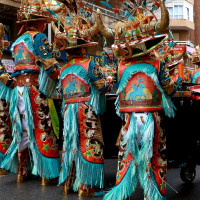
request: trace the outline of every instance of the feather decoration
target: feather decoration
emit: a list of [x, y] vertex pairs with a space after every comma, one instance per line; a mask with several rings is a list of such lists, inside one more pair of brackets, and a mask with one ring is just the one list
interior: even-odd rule
[[57, 5], [61, 7], [61, 4], [57, 1], [56, 0]]
[[51, 10], [47, 8], [46, 9], [47, 11], [54, 16], [57, 17], [57, 15]]
[[100, 3], [109, 8], [112, 9], [112, 6], [106, 2], [104, 1], [100, 1]]

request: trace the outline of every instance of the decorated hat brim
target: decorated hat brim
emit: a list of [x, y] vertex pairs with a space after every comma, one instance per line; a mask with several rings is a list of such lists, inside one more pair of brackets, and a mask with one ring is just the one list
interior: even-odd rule
[[[144, 55], [150, 52], [156, 48], [158, 46], [163, 43], [166, 38], [167, 40], [167, 34], [163, 34], [159, 35], [152, 35], [140, 40], [127, 41], [132, 51], [132, 56], [130, 57], [136, 57]], [[118, 51], [119, 51], [118, 45], [113, 43], [112, 48], [116, 57], [121, 57], [121, 56]], [[120, 47], [126, 50], [126, 43], [119, 43]]]
[[52, 21], [56, 22], [57, 20], [55, 18], [51, 17], [45, 18], [46, 17], [41, 18], [43, 17], [39, 18], [35, 18], [33, 19], [23, 20], [17, 21], [17, 23], [26, 23], [32, 21], [46, 21], [46, 23], [51, 23]]
[[181, 60], [175, 60], [173, 61], [165, 64], [166, 69], [167, 68], [169, 68], [169, 71], [173, 70], [177, 65], [181, 63]]
[[66, 49], [64, 50], [67, 50], [77, 48], [88, 47], [95, 46], [99, 43], [95, 42], [91, 42], [87, 43], [74, 46], [64, 48]]

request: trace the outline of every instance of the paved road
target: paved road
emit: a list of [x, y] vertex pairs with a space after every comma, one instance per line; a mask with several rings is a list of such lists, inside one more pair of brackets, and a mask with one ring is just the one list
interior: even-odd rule
[[[16, 183], [16, 174], [11, 174], [9, 175], [0, 177], [0, 200], [59, 200], [83, 200], [81, 199], [88, 200], [92, 198], [77, 198], [77, 194], [63, 195], [62, 192], [62, 187], [51, 185], [44, 187], [40, 186], [40, 178], [35, 178], [32, 180], [19, 184]], [[180, 169], [176, 168], [170, 169], [168, 171], [168, 183], [180, 193], [178, 195], [168, 187], [167, 190], [167, 200], [200, 200], [200, 168], [198, 165], [196, 178], [191, 185], [184, 184], [181, 180], [179, 175]], [[106, 160], [105, 165], [105, 187], [107, 188], [113, 185], [115, 181], [116, 165], [117, 164], [116, 160]], [[134, 195], [134, 200], [143, 200], [143, 195], [142, 191], [138, 186], [138, 188]], [[102, 197], [96, 198], [94, 200], [102, 200]]]

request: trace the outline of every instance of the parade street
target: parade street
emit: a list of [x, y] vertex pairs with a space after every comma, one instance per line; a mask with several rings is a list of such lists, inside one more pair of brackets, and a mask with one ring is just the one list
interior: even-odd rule
[[[62, 187], [51, 185], [44, 187], [41, 186], [41, 178], [34, 178], [33, 180], [22, 183], [16, 183], [16, 174], [12, 174], [0, 177], [1, 192], [0, 199], [3, 200], [9, 200], [13, 199], [18, 200], [75, 200], [79, 199], [88, 200], [92, 198], [86, 198], [82, 197], [80, 198], [74, 193], [67, 195], [62, 195]], [[167, 200], [200, 200], [200, 167], [198, 166], [196, 167], [197, 173], [196, 177], [194, 181], [191, 185], [185, 184], [182, 181], [180, 177], [180, 168], [172, 168], [168, 170], [168, 183], [175, 189], [180, 193], [176, 194], [168, 185], [167, 188]], [[105, 160], [105, 187], [108, 188], [114, 184], [115, 180], [116, 168], [117, 160]], [[131, 199], [138, 200], [143, 200], [143, 194], [142, 190], [138, 188], [134, 194], [133, 194]], [[96, 197], [95, 200], [101, 200], [103, 197]]]

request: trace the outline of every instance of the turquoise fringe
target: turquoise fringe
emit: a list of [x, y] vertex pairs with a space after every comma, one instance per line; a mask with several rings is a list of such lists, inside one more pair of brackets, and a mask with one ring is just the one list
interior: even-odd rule
[[105, 112], [106, 108], [106, 98], [104, 94], [100, 94], [100, 93], [96, 88], [95, 86], [91, 84], [91, 96], [89, 102], [88, 100], [88, 105], [92, 105], [90, 106], [92, 107], [94, 111], [97, 115], [102, 114]]
[[86, 81], [90, 86], [90, 83], [91, 85], [90, 80], [85, 69], [80, 65], [74, 65], [69, 67], [68, 67], [63, 70], [63, 72], [62, 72], [60, 77], [61, 81], [65, 78], [66, 75], [70, 74], [74, 74], [80, 77]]
[[33, 45], [32, 39], [30, 34], [25, 34], [21, 36], [12, 44], [10, 51], [11, 50], [13, 58], [15, 54], [14, 53], [14, 47], [18, 44], [22, 42], [24, 43], [24, 44], [30, 52], [32, 52], [35, 56], [37, 55], [35, 51], [35, 49]]
[[1, 82], [0, 83], [0, 99], [7, 100], [5, 101], [10, 101], [10, 100], [12, 93], [12, 89], [6, 86]]
[[[166, 198], [161, 195], [158, 188], [154, 178], [154, 174], [150, 172], [151, 178], [149, 180], [149, 175], [146, 171], [153, 155], [153, 149], [154, 127], [154, 119], [152, 114], [148, 112], [148, 116], [140, 132], [142, 136], [141, 144], [141, 148], [139, 149], [137, 144], [136, 137], [138, 132], [135, 117], [133, 112], [130, 122], [129, 128], [126, 134], [123, 139], [122, 144], [127, 144], [127, 148], [125, 154], [126, 156], [130, 151], [135, 158], [136, 159], [131, 161], [129, 168], [121, 182], [112, 189], [109, 193], [105, 195], [104, 200], [118, 200], [125, 199], [130, 196], [135, 190], [138, 181], [139, 179], [140, 184], [143, 189], [147, 199], [158, 200], [165, 200]], [[135, 163], [132, 162], [137, 162], [137, 169]]]
[[18, 145], [21, 141], [21, 135], [16, 133], [21, 133], [22, 131], [21, 121], [19, 112], [17, 107], [16, 104], [18, 97], [17, 87], [13, 89], [13, 90], [10, 102], [10, 115], [12, 123], [12, 133], [13, 139], [11, 144], [9, 148], [6, 153], [6, 156], [4, 160], [1, 165], [1, 168], [4, 168], [11, 171], [12, 172], [16, 172], [17, 170], [17, 162], [15, 162], [15, 156], [18, 150]]
[[152, 170], [150, 167], [150, 176], [151, 176], [150, 180], [146, 171], [147, 167], [147, 163], [144, 161], [140, 163], [139, 168], [139, 175], [138, 177], [141, 185], [144, 191], [145, 196], [146, 194], [146, 199], [153, 200], [166, 200], [166, 197], [161, 195], [157, 186], [157, 184], [154, 178], [154, 175]]
[[76, 158], [76, 178], [73, 188], [74, 191], [78, 191], [79, 186], [85, 184], [88, 186], [93, 187], [99, 188], [103, 188], [104, 178], [104, 166], [103, 164], [99, 164], [93, 163], [87, 161], [83, 158], [79, 148]]
[[132, 114], [130, 121], [129, 127], [127, 132], [126, 134], [123, 138], [122, 145], [127, 144], [127, 148], [125, 152], [128, 156], [129, 151], [130, 152], [134, 155], [138, 157], [138, 150], [137, 143], [135, 141], [135, 135], [136, 135], [138, 131], [137, 130], [136, 122], [134, 114]]
[[61, 165], [61, 170], [59, 180], [59, 184], [63, 183], [69, 175], [69, 174], [71, 170], [72, 162], [75, 161], [76, 171], [76, 177], [75, 182], [73, 186], [74, 191], [77, 191], [80, 184], [84, 184], [89, 185], [92, 187], [94, 186], [98, 187], [103, 188], [103, 182], [104, 168], [103, 164], [99, 164], [91, 163], [85, 160], [82, 156], [82, 155], [78, 146], [79, 142], [79, 138], [78, 117], [78, 103], [73, 103], [75, 104], [69, 104], [66, 111], [65, 110], [64, 119], [64, 133], [63, 131], [64, 139], [63, 147], [64, 153], [62, 159], [63, 159], [63, 163]]
[[192, 83], [196, 83], [196, 79], [200, 76], [200, 71], [198, 71], [195, 73], [194, 74], [191, 81]]
[[46, 96], [49, 98], [53, 98], [55, 93], [56, 85], [57, 87], [58, 83], [57, 81], [52, 79], [44, 69], [42, 66], [41, 69], [38, 80], [39, 86], [39, 91], [40, 91]]
[[164, 111], [165, 115], [171, 118], [175, 116], [175, 114], [174, 110], [176, 110], [176, 108], [171, 100], [171, 98], [164, 93], [162, 93], [162, 107]]
[[36, 141], [35, 139], [33, 129], [34, 131], [34, 123], [32, 113], [32, 109], [30, 100], [29, 95], [30, 97], [29, 87], [24, 87], [24, 92], [23, 97], [24, 95], [25, 111], [25, 118], [26, 118], [28, 122], [28, 126], [27, 131], [30, 141], [29, 139], [29, 147], [31, 151], [32, 155], [33, 163], [33, 168], [32, 173], [36, 175], [43, 176], [46, 178], [50, 179], [55, 178], [59, 176], [60, 162], [60, 158], [49, 158], [44, 156], [39, 152]]
[[60, 77], [61, 81], [62, 80], [64, 79], [66, 75], [70, 74], [74, 74], [80, 77], [86, 81], [89, 85], [91, 89], [91, 96], [89, 102], [88, 100], [88, 105], [91, 105], [97, 115], [101, 114], [105, 111], [106, 107], [106, 101], [105, 96], [100, 94], [100, 93], [91, 82], [86, 71], [82, 66], [78, 65], [75, 65], [68, 67], [65, 69], [63, 71]]
[[135, 164], [133, 160], [132, 160], [130, 165], [126, 173], [121, 182], [117, 185], [104, 196], [103, 200], [122, 200], [127, 198], [131, 196], [131, 194], [135, 191], [137, 184], [137, 172]]
[[76, 160], [75, 159], [75, 155], [74, 151], [77, 151], [78, 149], [77, 145], [78, 135], [78, 126], [77, 122], [78, 114], [78, 104], [76, 103], [74, 104], [69, 104], [66, 111], [65, 110], [64, 119], [64, 123], [63, 138], [64, 136], [63, 149], [64, 153], [62, 158], [63, 162], [61, 164], [61, 169], [59, 177], [59, 184], [63, 183], [69, 175], [69, 174], [71, 170], [72, 161]]
[[[33, 174], [43, 176], [47, 178], [53, 178], [58, 177], [59, 173], [60, 163], [60, 158], [49, 158], [44, 156], [39, 152], [35, 139], [33, 131], [34, 129], [34, 125], [32, 113], [32, 109], [30, 100], [29, 95], [29, 88], [24, 86], [24, 92], [25, 114], [25, 118], [26, 118], [28, 122], [27, 133], [29, 137], [29, 147], [31, 151], [32, 155], [33, 163], [33, 168], [32, 172]], [[20, 115], [16, 104], [18, 97], [17, 87], [15, 87], [13, 91], [13, 92], [10, 104], [10, 109], [12, 124], [12, 129], [13, 140], [8, 150], [6, 157], [3, 162], [2, 164], [2, 168], [5, 168], [11, 170], [10, 168], [14, 161], [13, 160], [16, 153], [18, 149], [18, 144], [20, 144], [21, 140], [22, 127], [21, 122]], [[16, 165], [16, 169], [17, 171], [17, 167]]]
[[5, 158], [6, 154], [4, 154], [0, 152], [0, 166], [1, 164]]
[[142, 139], [140, 143], [141, 144], [141, 148], [139, 150], [137, 143], [136, 137], [138, 132], [135, 117], [133, 112], [130, 122], [129, 127], [129, 128], [125, 136], [124, 135], [123, 143], [128, 143], [128, 146], [126, 152], [127, 155], [130, 151], [132, 154], [136, 159], [138, 164], [143, 161], [144, 157], [145, 154], [148, 159], [147, 161], [146, 159], [146, 163], [150, 162], [153, 155], [153, 147], [154, 127], [154, 119], [152, 114], [148, 112], [148, 116], [141, 130], [140, 131], [141, 136], [142, 134]]
[[119, 99], [119, 95], [118, 95], [116, 100], [114, 104], [115, 104], [116, 115], [117, 114], [122, 120], [123, 118], [123, 113], [121, 113], [119, 112], [120, 104]]
[[[132, 75], [139, 72], [142, 72], [150, 76], [156, 86], [160, 91], [162, 94], [162, 106], [164, 110], [166, 115], [169, 117], [173, 117], [175, 116], [174, 109], [175, 108], [173, 104], [170, 99], [170, 98], [167, 97], [162, 88], [159, 82], [157, 74], [157, 71], [154, 66], [151, 65], [147, 63], [136, 63], [138, 64], [134, 64], [134, 66], [130, 66], [124, 70], [123, 74], [120, 81], [119, 86], [117, 93], [118, 95], [124, 89]], [[117, 99], [116, 104], [118, 105], [119, 104], [117, 101], [119, 101], [119, 99]], [[117, 114], [119, 112], [118, 110]]]
[[18, 150], [18, 146], [17, 143], [16, 138], [13, 138], [13, 140], [8, 150], [5, 155], [4, 159], [1, 164], [1, 168], [3, 169], [10, 170], [10, 172], [16, 173], [17, 172], [18, 162], [18, 158], [16, 154]]

